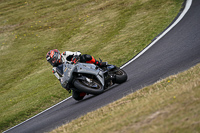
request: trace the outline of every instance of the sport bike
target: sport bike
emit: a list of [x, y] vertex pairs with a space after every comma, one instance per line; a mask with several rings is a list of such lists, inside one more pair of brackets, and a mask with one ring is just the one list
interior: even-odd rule
[[119, 68], [114, 65], [108, 65], [105, 67], [101, 68], [93, 64], [77, 62], [73, 64], [68, 62], [65, 62], [62, 67], [62, 69], [60, 72], [61, 76], [61, 80], [60, 81], [62, 86], [68, 88], [73, 91], [72, 96], [75, 100], [81, 100], [86, 96], [82, 94], [86, 93], [84, 94], [89, 94], [98, 95], [102, 93], [108, 88], [116, 83], [120, 84], [126, 81], [127, 79], [127, 75], [125, 71]]

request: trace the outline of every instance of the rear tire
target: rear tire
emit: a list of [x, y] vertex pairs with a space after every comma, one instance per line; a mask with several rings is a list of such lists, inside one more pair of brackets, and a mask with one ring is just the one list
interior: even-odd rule
[[84, 80], [77, 79], [74, 81], [74, 85], [78, 91], [79, 90], [81, 92], [85, 92], [85, 93], [97, 95], [103, 93], [104, 89], [104, 88], [101, 84], [101, 83], [94, 79], [91, 79], [91, 82], [88, 82]]
[[127, 79], [128, 78], [126, 72], [124, 70], [120, 69], [116, 72], [115, 73], [116, 77], [115, 78], [115, 83], [119, 84], [124, 83]]

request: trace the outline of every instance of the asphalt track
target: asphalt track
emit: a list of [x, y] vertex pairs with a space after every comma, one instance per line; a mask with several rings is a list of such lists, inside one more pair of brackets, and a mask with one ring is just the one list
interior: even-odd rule
[[191, 6], [189, 10], [181, 21], [172, 29], [152, 46], [142, 54], [138, 58], [131, 62], [123, 68], [128, 74], [128, 81], [123, 84], [114, 86], [104, 93], [98, 96], [94, 96], [88, 95], [83, 101], [77, 102], [72, 97], [55, 106], [50, 109], [45, 111], [34, 117], [6, 131], [6, 133], [41, 133], [45, 132], [50, 131], [63, 124], [79, 117], [87, 113], [97, 109], [125, 96], [145, 86], [152, 84], [161, 79], [163, 79], [171, 75], [184, 71], [197, 64], [200, 63], [200, 0], [193, 0]]

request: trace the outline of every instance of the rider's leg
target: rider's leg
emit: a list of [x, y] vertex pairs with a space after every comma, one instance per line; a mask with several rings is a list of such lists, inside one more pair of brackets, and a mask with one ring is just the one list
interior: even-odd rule
[[92, 63], [99, 66], [99, 67], [103, 67], [107, 65], [107, 62], [102, 62], [97, 60], [92, 56], [87, 54], [83, 54], [80, 58], [80, 62], [88, 63]]

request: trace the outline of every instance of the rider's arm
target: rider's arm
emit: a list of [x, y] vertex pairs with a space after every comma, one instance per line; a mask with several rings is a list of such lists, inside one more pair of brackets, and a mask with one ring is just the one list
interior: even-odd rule
[[59, 75], [56, 70], [56, 66], [55, 68], [54, 66], [52, 71], [54, 75], [55, 75], [58, 80], [60, 80], [61, 77]]
[[62, 54], [65, 59], [65, 60], [70, 61], [72, 60], [70, 59], [74, 58], [72, 57], [76, 55], [80, 56], [81, 54], [81, 52], [77, 51], [78, 52], [65, 51], [66, 52], [62, 52], [64, 53]]
[[53, 74], [57, 77], [60, 82], [62, 87], [68, 91], [70, 93], [71, 92], [70, 89], [67, 88], [67, 85], [63, 85], [61, 82], [61, 77], [57, 68], [55, 67], [53, 67]]

